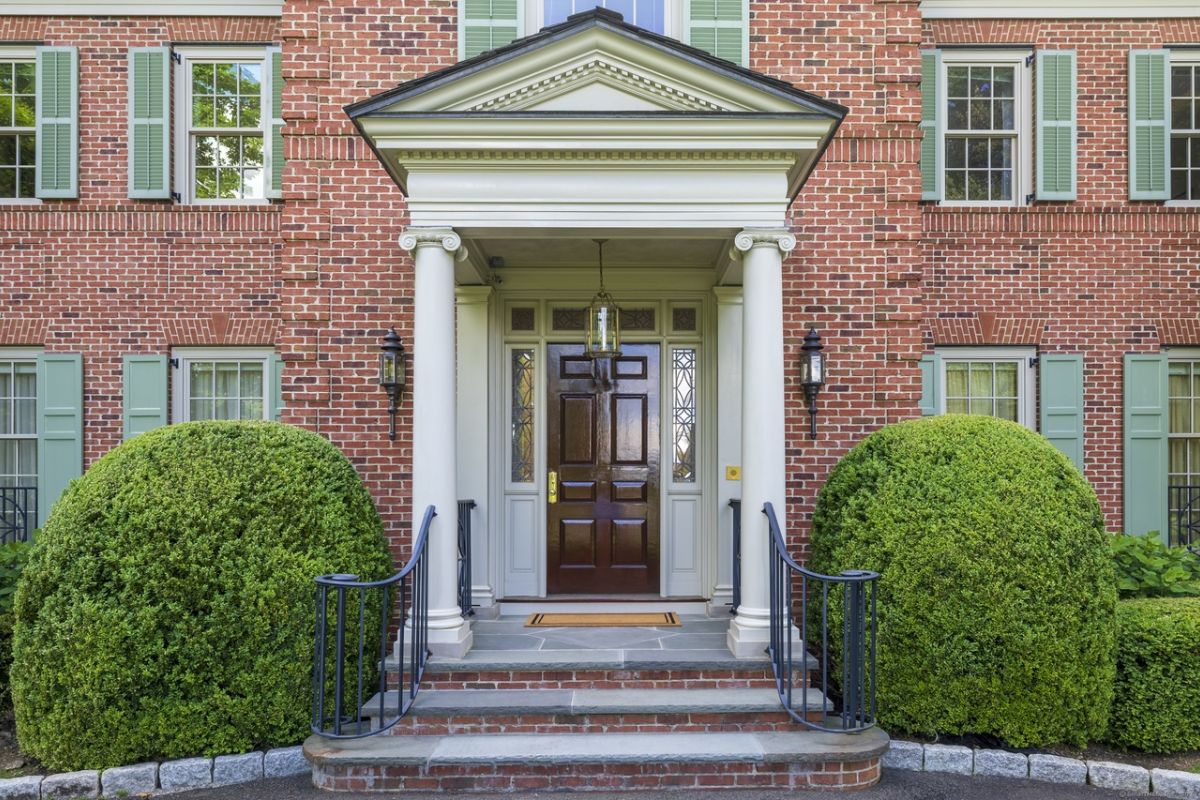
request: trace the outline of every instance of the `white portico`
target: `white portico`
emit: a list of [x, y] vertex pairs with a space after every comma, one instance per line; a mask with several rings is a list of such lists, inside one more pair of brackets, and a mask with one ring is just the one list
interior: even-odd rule
[[[430, 645], [441, 654], [461, 654], [471, 647], [470, 629], [457, 604], [455, 501], [475, 499], [473, 585], [477, 604], [561, 594], [583, 572], [581, 551], [595, 554], [595, 530], [606, 530], [604, 576], [641, 576], [626, 585], [658, 597], [723, 600], [731, 587], [727, 500], [742, 499], [741, 603], [727, 639], [734, 654], [758, 657], [767, 639], [768, 603], [766, 501], [785, 509], [782, 262], [797, 242], [787, 228], [788, 209], [845, 113], [842, 107], [621, 21], [619, 16], [598, 8], [540, 33], [351, 106], [347, 111], [406, 195], [412, 223], [399, 242], [414, 257], [413, 507], [439, 509], [430, 534]], [[622, 308], [631, 311], [627, 355], [608, 372], [578, 372], [573, 315], [595, 289], [596, 238], [606, 240], [606, 276]], [[563, 502], [597, 503], [599, 523], [555, 510], [561, 464]], [[609, 448], [591, 467], [600, 480], [567, 479], [602, 439]], [[613, 518], [611, 509], [637, 506], [638, 520]], [[602, 387], [581, 402], [580, 381]]]

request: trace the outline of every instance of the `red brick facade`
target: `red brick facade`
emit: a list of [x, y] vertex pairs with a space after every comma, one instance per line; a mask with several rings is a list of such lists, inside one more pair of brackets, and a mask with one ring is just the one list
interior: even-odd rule
[[[798, 3], [752, 1], [750, 66], [849, 107], [847, 120], [793, 207], [793, 224], [801, 243], [785, 264], [789, 501], [801, 531], [826, 472], [849, 447], [880, 425], [915, 416], [920, 389], [917, 360], [937, 344], [1020, 344], [1085, 354], [1088, 475], [1100, 496], [1110, 529], [1121, 528], [1121, 355], [1166, 344], [1200, 345], [1200, 213], [1127, 200], [1127, 50], [1200, 40], [1200, 20], [1015, 22], [921, 21], [916, 0]], [[331, 2], [286, 0], [282, 18], [92, 18], [0, 17], [0, 39], [80, 47], [80, 199], [0, 208], [0, 346], [33, 345], [85, 354], [85, 461], [92, 461], [121, 440], [121, 356], [131, 353], [162, 353], [181, 345], [273, 345], [285, 358], [285, 420], [320, 431], [349, 456], [370, 488], [399, 549], [406, 540], [411, 456], [407, 394], [395, 443], [386, 439], [386, 396], [375, 386], [377, 342], [388, 325], [411, 341], [411, 260], [396, 242], [407, 221], [403, 197], [350, 124], [341, 107], [457, 60], [456, 4], [452, 0]], [[952, 43], [1073, 47], [1079, 54], [1079, 200], [1014, 209], [949, 209], [921, 203], [918, 165], [920, 47]], [[174, 42], [270, 42], [284, 47], [285, 201], [255, 206], [200, 207], [126, 198], [126, 48]], [[821, 395], [821, 439], [809, 442], [797, 362], [804, 333], [814, 324], [823, 333], [832, 381]]]

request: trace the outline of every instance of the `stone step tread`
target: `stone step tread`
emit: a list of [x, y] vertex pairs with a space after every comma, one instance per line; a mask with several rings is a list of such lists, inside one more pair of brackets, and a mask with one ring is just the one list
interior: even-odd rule
[[[480, 689], [446, 690], [422, 689], [409, 713], [420, 716], [454, 716], [534, 714], [540, 715], [730, 713], [783, 712], [775, 688], [738, 688], [711, 689], [583, 689], [575, 690], [539, 689], [484, 690]], [[819, 689], [809, 688], [805, 710], [820, 710], [824, 697]], [[389, 690], [384, 696], [384, 711], [388, 716], [396, 713], [398, 692]], [[379, 698], [378, 693], [362, 707], [362, 716], [379, 716]], [[793, 698], [794, 706], [799, 711], [804, 698], [801, 692], [796, 691]]]
[[[460, 659], [437, 657], [431, 659], [426, 666], [427, 673], [443, 673], [517, 671], [611, 670], [711, 670], [758, 671], [770, 669], [770, 662], [764, 654], [763, 659], [738, 659], [726, 650], [628, 650], [472, 650]], [[391, 673], [399, 670], [399, 662], [390, 656], [385, 663]], [[802, 669], [800, 652], [794, 654], [795, 668]], [[816, 669], [816, 659], [808, 655], [808, 669]]]
[[861, 761], [881, 755], [888, 747], [888, 735], [876, 727], [859, 734], [827, 733], [813, 731], [734, 733], [594, 733], [572, 734], [469, 734], [442, 736], [382, 736], [348, 740], [332, 740], [313, 735], [304, 743], [305, 756], [317, 766], [424, 766], [490, 764], [581, 764], [702, 763], [726, 762], [747, 763], [810, 763], [836, 761]]

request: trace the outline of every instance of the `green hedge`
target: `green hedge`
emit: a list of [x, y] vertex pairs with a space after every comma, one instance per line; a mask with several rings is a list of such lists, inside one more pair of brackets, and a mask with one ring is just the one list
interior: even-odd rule
[[1200, 749], [1200, 598], [1155, 598], [1120, 601], [1117, 612], [1118, 629], [1117, 668], [1114, 697], [1108, 739], [1117, 745], [1155, 753], [1162, 753]]
[[1064, 742], [1081, 744], [1104, 734], [1114, 674], [1115, 579], [1099, 505], [1095, 494], [1072, 463], [1042, 437], [1020, 425], [982, 416], [949, 415], [891, 425], [867, 437], [834, 468], [818, 499], [814, 515], [811, 566], [827, 574], [854, 567], [879, 571], [878, 707], [882, 726], [893, 732], [996, 735], [1015, 747]]
[[9, 675], [12, 659], [12, 639], [14, 619], [13, 611], [16, 591], [19, 579], [31, 551], [31, 544], [27, 542], [10, 542], [0, 546], [0, 714], [6, 713], [10, 704], [10, 690]]
[[352, 572], [369, 579], [388, 575], [391, 564], [378, 515], [354, 468], [336, 448], [316, 434], [276, 423], [202, 422], [163, 427], [135, 437], [107, 454], [68, 487], [43, 528], [18, 590], [12, 682], [19, 742], [23, 750], [54, 770], [94, 768], [147, 760], [245, 751], [301, 741], [309, 728], [314, 576], [331, 572]]

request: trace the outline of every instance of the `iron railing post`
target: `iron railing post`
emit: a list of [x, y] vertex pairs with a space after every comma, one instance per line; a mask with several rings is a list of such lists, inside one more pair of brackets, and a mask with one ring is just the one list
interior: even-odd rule
[[741, 503], [740, 499], [729, 499], [728, 504], [732, 511], [732, 579], [730, 613], [736, 615], [741, 599]]

